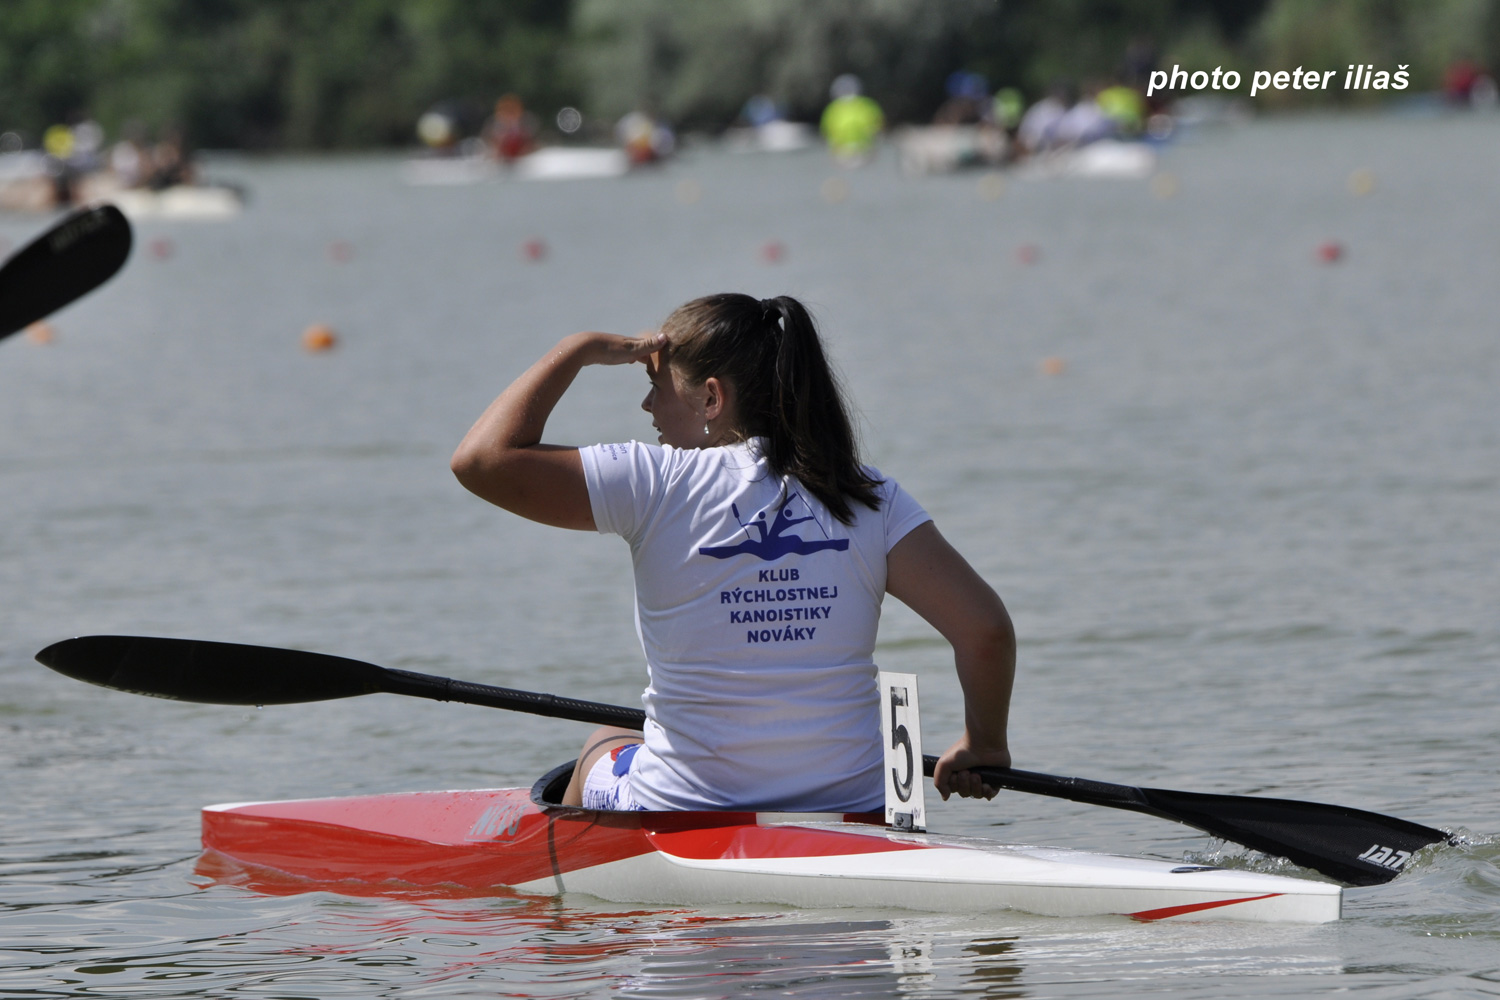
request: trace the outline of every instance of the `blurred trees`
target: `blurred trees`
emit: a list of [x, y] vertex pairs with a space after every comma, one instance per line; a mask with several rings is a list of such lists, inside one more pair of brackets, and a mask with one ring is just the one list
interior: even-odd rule
[[[1438, 88], [1447, 65], [1461, 58], [1488, 64], [1491, 73], [1500, 73], [1500, 4], [1490, 0], [1274, 0], [1257, 27], [1257, 49], [1268, 65], [1291, 67], [1302, 65], [1341, 69], [1349, 64], [1374, 63], [1378, 69], [1394, 70], [1399, 63], [1411, 66], [1413, 90], [1422, 91]], [[1379, 94], [1365, 94], [1354, 97], [1378, 98]]]
[[[926, 120], [943, 98], [947, 75], [958, 68], [985, 74], [993, 86], [1017, 86], [1033, 98], [1059, 79], [1082, 81], [1129, 75], [1151, 59], [1200, 67], [1342, 67], [1350, 62], [1410, 63], [1415, 89], [1436, 87], [1445, 66], [1462, 56], [1500, 69], [1500, 0], [336, 0], [0, 0], [0, 131], [18, 130], [33, 144], [47, 125], [89, 113], [114, 134], [131, 121], [148, 130], [182, 129], [197, 146], [307, 149], [410, 145], [417, 116], [440, 100], [480, 118], [503, 92], [516, 92], [547, 121], [562, 104], [577, 104], [588, 117], [611, 119], [632, 108], [652, 109], [680, 127], [720, 128], [732, 122], [751, 95], [768, 94], [796, 118], [813, 119], [826, 102], [829, 83], [838, 73], [856, 72], [893, 121]], [[1313, 99], [1348, 99], [1336, 91]]]
[[0, 0], [0, 130], [14, 129], [34, 139], [48, 125], [82, 114], [93, 115], [113, 132], [133, 121], [150, 130], [181, 129], [198, 146], [328, 148], [412, 143], [415, 119], [439, 98], [469, 105], [479, 116], [503, 93], [516, 92], [545, 105], [577, 100], [577, 90], [565, 69], [570, 6], [553, 0], [23, 0]]
[[681, 124], [726, 124], [735, 120], [749, 96], [769, 95], [796, 117], [814, 120], [828, 102], [830, 82], [840, 73], [855, 72], [895, 120], [927, 117], [944, 96], [944, 81], [964, 60], [964, 31], [997, 6], [992, 0], [814, 0], [720, 0], [699, 4], [670, 0], [578, 0], [574, 16], [575, 44], [587, 89], [589, 108], [602, 115], [617, 115], [640, 105]]

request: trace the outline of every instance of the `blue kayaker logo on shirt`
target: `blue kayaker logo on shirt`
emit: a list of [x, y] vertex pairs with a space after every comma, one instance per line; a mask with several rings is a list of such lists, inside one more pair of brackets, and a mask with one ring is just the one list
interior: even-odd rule
[[793, 527], [804, 522], [816, 520], [806, 502], [802, 500], [802, 506], [810, 511], [804, 517], [793, 517], [788, 513], [794, 502], [801, 500], [797, 494], [790, 494], [777, 510], [769, 526], [766, 522], [766, 511], [762, 510], [748, 523], [741, 520], [737, 506], [730, 504], [735, 517], [748, 537], [744, 541], [731, 545], [700, 547], [699, 553], [721, 559], [747, 553], [768, 562], [790, 554], [804, 555], [825, 550], [845, 551], [849, 544], [849, 539], [806, 539], [787, 532]]

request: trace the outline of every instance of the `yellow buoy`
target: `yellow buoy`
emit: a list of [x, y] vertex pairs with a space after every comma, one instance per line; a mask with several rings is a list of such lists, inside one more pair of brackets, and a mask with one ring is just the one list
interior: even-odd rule
[[49, 344], [54, 340], [55, 334], [54, 328], [46, 322], [39, 321], [33, 323], [26, 328], [26, 336], [29, 341], [36, 344]]
[[1373, 171], [1367, 168], [1360, 168], [1353, 171], [1346, 182], [1350, 193], [1358, 197], [1366, 196], [1374, 191], [1376, 186], [1376, 179]]
[[1055, 357], [1046, 357], [1041, 363], [1041, 370], [1043, 374], [1050, 376], [1055, 376], [1063, 374], [1066, 369], [1066, 363], [1063, 358]]

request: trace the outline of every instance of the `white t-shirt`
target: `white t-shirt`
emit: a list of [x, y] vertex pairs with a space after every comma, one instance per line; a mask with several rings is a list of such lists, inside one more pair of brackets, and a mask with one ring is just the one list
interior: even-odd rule
[[755, 441], [723, 447], [687, 450], [632, 442], [580, 449], [597, 530], [622, 535], [631, 546], [635, 573], [637, 629], [648, 664], [645, 742], [631, 769], [632, 794], [648, 810], [730, 809], [805, 811], [862, 811], [882, 808], [882, 755], [873, 653], [890, 548], [930, 517], [893, 480], [883, 481], [879, 511], [854, 501], [854, 524], [845, 527], [794, 479], [772, 477]]

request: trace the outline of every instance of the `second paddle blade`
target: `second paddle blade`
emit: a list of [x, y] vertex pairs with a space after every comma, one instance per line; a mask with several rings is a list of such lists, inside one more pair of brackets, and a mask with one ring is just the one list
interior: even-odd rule
[[1390, 881], [1400, 874], [1410, 857], [1421, 848], [1450, 839], [1446, 832], [1394, 817], [1336, 805], [1269, 798], [1231, 796], [1142, 788], [1146, 801], [1161, 812], [1224, 839], [1283, 857], [1353, 885], [1375, 885]]
[[382, 670], [367, 663], [324, 654], [227, 643], [167, 638], [97, 635], [63, 640], [48, 647], [35, 656], [40, 663], [75, 679], [131, 693], [194, 702], [236, 705], [257, 705], [311, 702], [379, 692]]
[[130, 225], [118, 208], [108, 204], [79, 210], [9, 259], [0, 270], [0, 337], [7, 336], [52, 313], [104, 283], [119, 270], [129, 255], [133, 238]]

